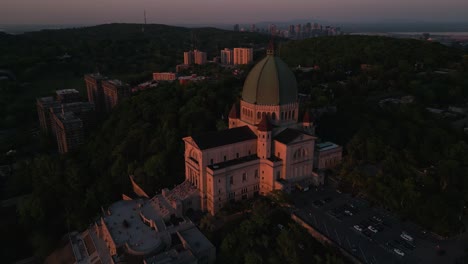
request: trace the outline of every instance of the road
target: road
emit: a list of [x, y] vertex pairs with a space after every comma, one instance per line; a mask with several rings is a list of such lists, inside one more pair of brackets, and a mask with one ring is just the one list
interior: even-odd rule
[[[322, 187], [318, 189], [313, 188], [307, 192], [296, 192], [292, 194], [296, 215], [340, 246], [365, 263], [455, 263], [455, 260], [463, 255], [464, 245], [468, 245], [468, 234], [447, 240], [441, 240], [427, 233], [414, 224], [403, 222], [386, 210], [369, 206], [366, 200], [352, 197], [348, 194], [340, 194], [330, 187]], [[413, 243], [408, 243], [400, 237], [403, 231], [414, 238]], [[378, 232], [374, 233], [368, 230], [369, 225], [380, 227]], [[394, 251], [396, 247], [403, 252], [404, 256], [399, 255]], [[442, 255], [438, 254], [438, 248], [444, 249], [446, 254]], [[362, 231], [355, 230], [354, 225], [361, 225]], [[373, 220], [374, 216], [382, 221], [380, 222]], [[343, 212], [349, 210], [349, 215]]]

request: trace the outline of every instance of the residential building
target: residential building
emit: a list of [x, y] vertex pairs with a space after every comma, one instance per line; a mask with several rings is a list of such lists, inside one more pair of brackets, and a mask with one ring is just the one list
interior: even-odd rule
[[236, 65], [249, 64], [253, 62], [253, 49], [251, 48], [234, 48], [234, 59], [233, 63]]
[[184, 64], [187, 65], [197, 64], [200, 65], [206, 64], [207, 60], [207, 56], [206, 52], [201, 51], [197, 50], [192, 50], [194, 51], [190, 51], [184, 52]]
[[52, 133], [52, 129], [50, 113], [49, 109], [52, 107], [59, 105], [58, 104], [57, 100], [56, 102], [52, 96], [47, 97], [37, 98], [36, 103], [36, 107], [37, 109], [39, 122], [41, 131], [46, 134]]
[[192, 51], [186, 51], [188, 52], [184, 52], [184, 64], [187, 65], [191, 65], [195, 63], [194, 58], [194, 52]]
[[57, 90], [56, 93], [56, 100], [60, 103], [64, 104], [65, 103], [70, 103], [82, 101], [78, 91], [75, 89], [64, 89], [62, 90]]
[[130, 89], [129, 85], [119, 80], [106, 80], [102, 82], [103, 98], [104, 104], [103, 108], [106, 113], [108, 113], [123, 99], [130, 96]]
[[195, 50], [193, 51], [194, 59], [194, 63], [198, 65], [202, 65], [206, 64], [207, 60], [207, 56], [206, 52], [201, 51], [197, 50]]
[[190, 68], [190, 65], [186, 64], [179, 64], [177, 65], [176, 66], [176, 73], [180, 73], [181, 71], [186, 70]]
[[53, 120], [52, 120], [54, 128], [57, 141], [58, 151], [60, 154], [64, 154], [70, 151], [74, 150], [84, 143], [84, 134], [83, 121], [71, 112], [63, 112], [52, 115]]
[[103, 96], [102, 81], [107, 80], [107, 77], [105, 77], [99, 73], [94, 73], [96, 74], [88, 74], [84, 76], [85, 84], [86, 82], [88, 101], [94, 104], [98, 113], [100, 113], [104, 112], [104, 103]]
[[233, 57], [234, 54], [232, 49], [225, 48], [225, 49], [220, 51], [220, 63], [224, 65], [230, 65], [234, 64]]
[[157, 73], [153, 73], [153, 80], [158, 81], [172, 81], [177, 79], [176, 74], [171, 72], [155, 72]]

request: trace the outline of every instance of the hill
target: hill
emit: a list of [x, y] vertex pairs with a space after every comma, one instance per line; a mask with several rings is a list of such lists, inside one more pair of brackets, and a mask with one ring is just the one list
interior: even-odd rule
[[[323, 115], [317, 122], [319, 136], [325, 137], [346, 146], [348, 156], [341, 170], [336, 173], [345, 187], [407, 217], [412, 217], [429, 228], [446, 233], [460, 230], [459, 206], [466, 195], [466, 179], [459, 175], [466, 175], [468, 147], [463, 133], [454, 130], [443, 120], [439, 120], [425, 112], [425, 106], [437, 103], [446, 105], [456, 102], [465, 102], [468, 95], [467, 74], [468, 64], [464, 64], [460, 52], [440, 45], [408, 40], [395, 40], [387, 38], [343, 36], [289, 42], [282, 46], [280, 54], [292, 67], [300, 63], [304, 66], [318, 65], [322, 69], [306, 73], [297, 72], [300, 92], [312, 95], [306, 105], [313, 107], [337, 105], [337, 112]], [[38, 255], [46, 255], [67, 228], [78, 229], [88, 225], [99, 212], [99, 207], [107, 205], [129, 190], [128, 174], [134, 174], [144, 189], [151, 193], [180, 182], [184, 176], [182, 136], [223, 128], [227, 124], [219, 118], [227, 115], [230, 105], [237, 100], [243, 81], [232, 77], [216, 83], [204, 83], [187, 86], [168, 84], [141, 93], [120, 104], [81, 150], [65, 156], [43, 155], [21, 162], [15, 177], [8, 185], [8, 191], [28, 190], [32, 193], [20, 206], [19, 213], [24, 229], [31, 232], [32, 243]], [[158, 41], [158, 49], [140, 39], [133, 44], [134, 38], [121, 40], [112, 33], [101, 41], [88, 40], [96, 45], [82, 52], [99, 54], [96, 50], [105, 51], [107, 43], [113, 43], [118, 47], [128, 47], [132, 49], [130, 62], [115, 70], [116, 76], [125, 75], [125, 71], [138, 74], [140, 54], [153, 54], [142, 47], [155, 51], [168, 44]], [[141, 25], [107, 25], [84, 29], [64, 30], [65, 34], [83, 33], [85, 39], [109, 27], [113, 33], [119, 26], [123, 33], [131, 36], [141, 34]], [[260, 41], [265, 37], [250, 34], [234, 33], [212, 29], [197, 29], [200, 40], [210, 42], [210, 34], [227, 39], [218, 41], [245, 41], [251, 37]], [[414, 95], [414, 105], [383, 108], [378, 107], [379, 98], [396, 95]], [[150, 33], [156, 39], [176, 39], [184, 35], [188, 46], [187, 29], [175, 28], [174, 35]], [[104, 56], [104, 63], [110, 70], [113, 57], [120, 57], [118, 48]], [[42, 34], [50, 34], [52, 39], [60, 39], [58, 32], [37, 32], [39, 42], [48, 40]], [[432, 67], [448, 66], [453, 73], [440, 75], [433, 72]], [[425, 166], [437, 164], [441, 165], [424, 177], [418, 172]], [[378, 174], [369, 176], [361, 171], [369, 166], [377, 168]], [[359, 69], [362, 63], [373, 65], [368, 72]], [[422, 69], [413, 65], [429, 57]], [[166, 26], [154, 26], [154, 32], [164, 31]], [[442, 211], [446, 218], [435, 217]], [[86, 41], [73, 37], [76, 43]], [[166, 53], [153, 55], [159, 58]], [[81, 80], [81, 71], [76, 74]]]
[[[256, 33], [227, 31], [211, 28], [201, 28], [193, 29], [153, 24], [148, 25], [134, 24], [109, 24], [90, 27], [54, 30], [46, 30], [15, 35], [0, 34], [0, 70], [9, 70], [17, 76], [17, 82], [0, 82], [0, 130], [14, 128], [21, 133], [32, 129], [36, 126], [35, 98], [48, 95], [59, 89], [72, 88], [82, 91], [82, 96], [86, 98], [83, 74], [98, 71], [108, 76], [120, 79], [132, 84], [151, 79], [151, 73], [159, 71], [175, 71], [175, 65], [183, 62], [183, 52], [194, 47], [208, 52], [209, 59], [219, 54], [219, 50], [228, 47], [249, 46], [267, 43], [268, 37]], [[27, 134], [23, 135], [9, 133], [0, 137], [0, 151], [21, 147], [22, 142], [34, 142]], [[70, 58], [62, 58], [67, 53]]]

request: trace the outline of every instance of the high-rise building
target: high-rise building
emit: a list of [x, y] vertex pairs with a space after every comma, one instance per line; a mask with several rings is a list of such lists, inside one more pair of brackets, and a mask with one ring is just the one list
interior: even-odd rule
[[207, 60], [207, 56], [206, 52], [203, 52], [198, 50], [194, 50], [193, 52], [194, 58], [194, 63], [199, 65], [203, 65], [206, 64]]
[[53, 97], [45, 97], [37, 99], [37, 108], [41, 130], [48, 134], [54, 135], [56, 139], [59, 153], [63, 154], [75, 149], [83, 143], [83, 138], [90, 133], [90, 128], [94, 127], [96, 123], [95, 114], [95, 108], [93, 103], [77, 101], [80, 97], [78, 92], [73, 89], [57, 90], [56, 92], [57, 96], [55, 101]]
[[102, 82], [103, 93], [104, 105], [104, 109], [106, 113], [110, 112], [123, 98], [131, 96], [130, 95], [130, 88], [128, 84], [124, 83], [119, 80], [106, 80]]
[[189, 65], [195, 64], [194, 63], [194, 55], [193, 51], [186, 51], [188, 52], [184, 52], [184, 64]]
[[236, 65], [247, 64], [249, 64], [253, 62], [253, 49], [251, 48], [234, 48], [234, 59], [233, 63]]
[[103, 96], [102, 81], [106, 80], [107, 78], [102, 75], [98, 73], [94, 74], [88, 74], [84, 76], [85, 84], [86, 82], [88, 101], [94, 104], [97, 112], [100, 113], [104, 112], [104, 108], [103, 107], [104, 105]]
[[62, 90], [57, 90], [56, 93], [56, 100], [60, 103], [64, 104], [65, 103], [70, 103], [82, 101], [78, 91], [75, 89], [64, 89]]
[[255, 24], [251, 24], [250, 31], [252, 32], [256, 32], [256, 25]]
[[234, 31], [239, 31], [239, 24], [235, 24], [234, 27]]
[[302, 32], [301, 28], [301, 24], [297, 24], [295, 28], [296, 36], [297, 39], [300, 39], [301, 37], [301, 32]]
[[81, 119], [76, 116], [71, 112], [61, 112], [52, 116], [53, 118], [53, 124], [55, 129], [55, 133], [57, 141], [58, 151], [61, 155], [74, 150], [78, 147], [83, 144], [84, 140], [84, 133], [83, 123]]
[[271, 35], [276, 35], [277, 33], [277, 26], [274, 24], [270, 24], [269, 29], [270, 36]]
[[224, 50], [221, 50], [220, 55], [220, 60], [221, 64], [226, 65], [230, 65], [234, 64], [233, 58], [233, 54], [234, 54], [232, 49], [225, 48]]
[[36, 103], [39, 121], [41, 131], [45, 134], [53, 133], [52, 132], [52, 127], [50, 113], [49, 109], [52, 107], [59, 105], [58, 104], [57, 100], [56, 102], [53, 97], [50, 96], [48, 97], [37, 98]]
[[295, 30], [294, 25], [290, 25], [289, 28], [288, 32], [289, 30], [289, 35], [292, 36], [295, 34]]

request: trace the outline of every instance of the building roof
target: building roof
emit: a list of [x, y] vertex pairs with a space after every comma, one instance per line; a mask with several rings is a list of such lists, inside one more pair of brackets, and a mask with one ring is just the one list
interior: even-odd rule
[[248, 126], [242, 126], [244, 127], [239, 127], [216, 132], [212, 132], [201, 135], [196, 136], [192, 136], [192, 138], [201, 150], [227, 145], [249, 140], [257, 139], [257, 137]]
[[306, 134], [296, 129], [287, 128], [277, 135], [275, 136], [274, 140], [275, 140], [284, 144], [288, 144], [295, 140], [297, 138]]
[[324, 143], [320, 143], [316, 144], [316, 150], [320, 152], [322, 151], [331, 150], [329, 149], [339, 148], [340, 146], [332, 142], [322, 142]]
[[236, 104], [233, 104], [233, 105], [229, 113], [229, 116], [227, 117], [232, 118], [234, 119], [239, 118], [239, 115], [240, 117], [239, 111]]
[[196, 228], [190, 228], [192, 229], [182, 230], [184, 231], [179, 231], [180, 238], [186, 241], [190, 249], [195, 255], [195, 256], [199, 256], [199, 254], [214, 247], [214, 245]]
[[[104, 218], [104, 222], [105, 222], [114, 242], [119, 246], [126, 244], [133, 250], [148, 253], [163, 249], [165, 245], [158, 231], [152, 229], [151, 227], [144, 223], [140, 216], [140, 212], [147, 213], [140, 208], [145, 205], [145, 200], [121, 200], [111, 205], [109, 209], [110, 214], [106, 215]], [[151, 217], [151, 215], [147, 216], [144, 217]]]
[[267, 117], [266, 114], [263, 114], [260, 122], [257, 126], [258, 130], [261, 131], [265, 132], [266, 131], [271, 131], [273, 127], [272, 126]]
[[297, 102], [297, 82], [293, 73], [285, 63], [278, 57], [274, 56], [274, 54], [269, 54], [254, 66], [246, 78], [243, 89], [242, 98], [245, 101], [249, 103], [263, 105], [279, 105], [293, 103]]
[[79, 92], [75, 89], [64, 89], [60, 90], [56, 90], [56, 94], [59, 95], [77, 94], [79, 94]]

